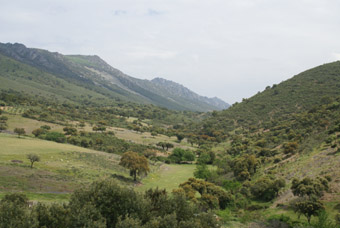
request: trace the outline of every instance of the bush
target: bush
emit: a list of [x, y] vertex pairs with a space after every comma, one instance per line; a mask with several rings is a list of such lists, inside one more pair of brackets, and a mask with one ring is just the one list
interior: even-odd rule
[[172, 154], [168, 157], [170, 161], [174, 163], [178, 163], [178, 164], [184, 161], [193, 161], [195, 160], [195, 156], [192, 151], [188, 150], [186, 150], [179, 148], [175, 148], [172, 152]]
[[260, 200], [269, 201], [277, 197], [279, 190], [285, 186], [285, 181], [282, 179], [276, 179], [267, 177], [263, 177], [254, 183], [255, 184], [251, 186], [251, 192], [254, 197]]
[[43, 136], [43, 138], [50, 141], [54, 141], [60, 143], [64, 143], [66, 140], [66, 138], [64, 134], [57, 132], [52, 132], [54, 131], [50, 132], [46, 133], [47, 134]]
[[26, 196], [22, 194], [15, 193], [13, 194], [5, 195], [5, 196], [0, 202], [0, 227], [7, 228], [16, 228], [14, 227], [27, 228], [36, 227], [37, 223], [36, 224], [36, 220], [29, 210], [28, 204], [28, 200]]

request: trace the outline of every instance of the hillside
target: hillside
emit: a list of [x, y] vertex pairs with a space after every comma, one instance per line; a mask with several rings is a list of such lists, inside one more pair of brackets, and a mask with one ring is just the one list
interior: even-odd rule
[[[12, 135], [7, 135], [2, 133], [0, 136], [0, 143], [2, 147], [0, 155], [0, 166], [1, 186], [0, 193], [3, 194], [7, 192], [26, 192], [32, 195], [32, 199], [67, 199], [67, 194], [72, 192], [81, 185], [90, 183], [98, 179], [107, 177], [113, 174], [122, 175], [128, 177], [128, 172], [122, 167], [118, 165], [120, 156], [69, 145], [52, 142], [26, 137], [19, 138]], [[31, 153], [36, 154], [41, 157], [41, 161], [35, 163], [33, 169], [29, 168], [30, 163], [26, 156]]]
[[185, 88], [185, 93], [175, 93], [171, 90], [164, 90], [166, 86], [147, 80], [143, 80], [131, 77], [114, 68], [109, 65], [98, 56], [64, 55], [57, 53], [53, 53], [46, 50], [27, 48], [21, 44], [0, 44], [0, 45], [1, 78], [3, 87], [12, 89], [17, 91], [28, 90], [36, 94], [42, 93], [47, 94], [49, 98], [55, 96], [58, 98], [70, 100], [74, 102], [77, 101], [91, 98], [95, 103], [101, 104], [109, 103], [112, 99], [117, 101], [128, 101], [141, 104], [152, 104], [175, 110], [181, 110], [204, 111], [219, 110], [229, 107], [223, 100], [210, 99], [200, 96]]
[[333, 98], [340, 95], [340, 61], [322, 65], [301, 73], [279, 84], [267, 87], [264, 91], [259, 93], [248, 99], [243, 99], [242, 103], [235, 103], [228, 109], [221, 112], [216, 112], [213, 116], [202, 123], [199, 128], [203, 127], [202, 134], [212, 135], [212, 131], [216, 131], [220, 130], [226, 132], [230, 131], [240, 126], [247, 127], [257, 127], [259, 123], [269, 122], [281, 117], [310, 110], [314, 106], [324, 104], [331, 102]]

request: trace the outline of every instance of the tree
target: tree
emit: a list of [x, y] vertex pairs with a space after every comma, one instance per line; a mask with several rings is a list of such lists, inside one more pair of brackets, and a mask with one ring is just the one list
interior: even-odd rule
[[310, 225], [311, 217], [314, 216], [318, 215], [320, 211], [324, 210], [324, 206], [323, 205], [320, 201], [315, 199], [304, 198], [302, 199], [294, 205], [294, 211], [299, 214], [303, 214], [307, 219]]
[[[229, 205], [230, 205], [233, 200], [231, 194], [227, 192], [220, 187], [212, 183], [206, 181], [200, 180], [194, 178], [190, 178], [185, 182], [179, 185], [181, 189], [183, 189], [187, 198], [195, 202], [200, 202], [204, 209], [213, 209], [217, 206], [221, 209], [225, 209]], [[196, 198], [199, 194], [201, 198]]]
[[291, 188], [294, 195], [302, 197], [304, 196], [308, 196], [310, 198], [314, 196], [320, 197], [322, 196], [324, 191], [328, 190], [328, 180], [324, 178], [320, 177], [315, 178], [317, 179], [313, 179], [311, 178], [307, 177], [301, 180], [301, 181], [295, 178], [293, 179]]
[[0, 123], [0, 132], [7, 129], [7, 124], [5, 123]]
[[14, 131], [17, 135], [18, 134], [19, 139], [20, 137], [20, 136], [25, 134], [26, 133], [24, 128], [15, 128]]
[[30, 212], [29, 208], [28, 199], [25, 195], [17, 193], [12, 193], [14, 194], [9, 194], [4, 196], [4, 198], [0, 202], [0, 227], [7, 228], [18, 227], [23, 228], [38, 227], [36, 223], [36, 219], [34, 217]]
[[134, 152], [125, 152], [122, 156], [119, 165], [120, 165], [130, 170], [130, 176], [133, 176], [135, 182], [137, 179], [137, 175], [147, 174], [148, 173], [150, 169], [149, 168], [148, 160], [143, 156], [141, 156]]
[[165, 149], [166, 145], [166, 143], [164, 142], [158, 142], [156, 145], [160, 147], [162, 147], [163, 151]]
[[35, 162], [39, 162], [40, 161], [40, 157], [38, 155], [34, 154], [28, 154], [27, 157], [30, 161], [31, 162], [31, 166], [29, 167], [33, 168], [34, 161]]
[[202, 163], [204, 164], [198, 164], [197, 163], [196, 168], [194, 172], [194, 177], [197, 178], [203, 179], [206, 180], [211, 176], [211, 172], [208, 168], [206, 164]]
[[42, 129], [43, 129], [47, 131], [51, 129], [52, 128], [48, 125], [43, 125], [39, 127]]
[[178, 142], [180, 142], [184, 139], [184, 135], [179, 133], [177, 133], [176, 136], [178, 140]]
[[63, 130], [65, 133], [65, 135], [77, 135], [77, 129], [73, 127], [64, 127]]
[[256, 173], [256, 171], [259, 165], [259, 161], [257, 159], [254, 155], [244, 155], [234, 160], [232, 166], [233, 171], [238, 180], [244, 181], [245, 180], [250, 179], [251, 176]]
[[284, 179], [277, 179], [271, 178], [266, 176], [256, 181], [251, 187], [251, 193], [258, 199], [266, 201], [269, 201], [277, 197], [278, 193], [279, 192], [281, 188], [285, 187], [285, 183]]
[[46, 133], [46, 130], [42, 129], [43, 128], [39, 128], [34, 130], [33, 129], [32, 133], [35, 137], [39, 137], [38, 136], [43, 134]]
[[298, 143], [296, 142], [287, 142], [289, 143], [285, 143], [283, 146], [285, 155], [286, 154], [293, 154], [295, 153], [297, 148], [298, 148]]
[[173, 148], [174, 146], [174, 145], [170, 143], [166, 143], [165, 145], [167, 150], [167, 152], [169, 148]]
[[172, 152], [172, 154], [168, 157], [171, 161], [172, 162], [176, 163], [180, 163], [184, 161], [193, 161], [195, 160], [195, 156], [192, 151], [188, 150], [185, 150], [181, 148], [175, 148]]

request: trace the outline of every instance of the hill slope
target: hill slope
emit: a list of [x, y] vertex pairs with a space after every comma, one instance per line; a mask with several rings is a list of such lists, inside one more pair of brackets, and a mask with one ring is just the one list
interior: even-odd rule
[[[36, 139], [27, 137], [23, 138], [18, 138], [12, 135], [0, 134], [0, 144], [3, 146], [0, 154], [0, 161], [1, 185], [0, 192], [22, 191], [41, 194], [42, 196], [50, 194], [58, 196], [54, 194], [64, 194], [69, 193], [81, 185], [90, 183], [97, 179], [107, 177], [113, 174], [123, 175], [127, 177], [130, 176], [123, 167], [119, 166], [120, 156], [103, 152], [96, 151], [74, 146]], [[29, 166], [29, 160], [25, 157], [31, 153], [36, 154], [41, 157], [41, 161], [35, 163], [32, 170]]]
[[[26, 88], [31, 87], [31, 91], [45, 87], [43, 90], [48, 91], [52, 94], [60, 95], [64, 98], [71, 100], [81, 99], [85, 96], [95, 97], [99, 100], [95, 101], [100, 103], [104, 100], [116, 99], [120, 100], [129, 101], [145, 104], [152, 104], [175, 110], [181, 110], [204, 111], [219, 110], [229, 107], [223, 100], [210, 99], [200, 96], [185, 88], [185, 93], [175, 93], [171, 90], [164, 90], [166, 86], [147, 80], [143, 80], [131, 77], [112, 67], [97, 56], [65, 55], [54, 53], [45, 50], [28, 48], [21, 44], [4, 44], [0, 43], [0, 60], [2, 68], [1, 77], [6, 84], [4, 86], [10, 87], [15, 90], [20, 84], [25, 86]], [[72, 93], [71, 97], [64, 95], [64, 91], [60, 91], [58, 86], [51, 85], [50, 81], [57, 81], [56, 85], [74, 87], [76, 89], [71, 89]], [[44, 76], [45, 80], [40, 81], [40, 79], [34, 80], [37, 73]], [[39, 83], [33, 84], [27, 80], [35, 81]], [[20, 75], [15, 71], [21, 70]], [[70, 87], [65, 89], [69, 91]]]
[[310, 110], [314, 106], [324, 104], [331, 102], [334, 97], [340, 96], [340, 61], [322, 65], [298, 74], [292, 78], [272, 87], [268, 87], [263, 92], [259, 93], [248, 99], [244, 99], [243, 102], [234, 105], [228, 109], [221, 112], [217, 112], [209, 119], [199, 126], [205, 128], [202, 133], [210, 135], [212, 130], [220, 130], [227, 132], [237, 127], [242, 126], [248, 127], [252, 126], [254, 127], [261, 123], [271, 121], [283, 116]]

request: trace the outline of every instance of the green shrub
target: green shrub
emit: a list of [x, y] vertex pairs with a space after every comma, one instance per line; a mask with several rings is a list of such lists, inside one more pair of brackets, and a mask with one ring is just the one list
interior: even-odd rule
[[64, 143], [66, 140], [66, 138], [64, 134], [57, 132], [53, 132], [53, 131], [51, 132], [47, 132], [44, 136], [43, 134], [43, 139], [49, 140], [50, 141], [54, 141], [60, 143]]

